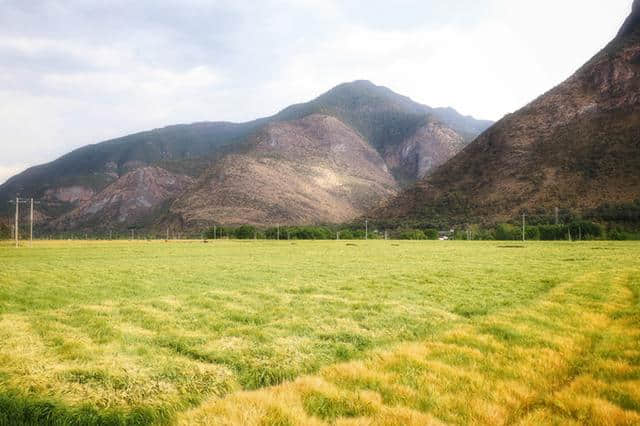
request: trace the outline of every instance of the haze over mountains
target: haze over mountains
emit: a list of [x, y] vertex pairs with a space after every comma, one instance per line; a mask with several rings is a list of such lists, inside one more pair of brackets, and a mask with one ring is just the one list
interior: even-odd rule
[[375, 213], [378, 218], [394, 221], [425, 221], [450, 224], [492, 223], [514, 219], [521, 213], [547, 214], [557, 207], [586, 214], [607, 205], [633, 202], [640, 199], [640, 0], [634, 0], [632, 12], [615, 39], [566, 81], [515, 113], [502, 119], [452, 159]]
[[6, 206], [9, 199], [19, 195], [42, 199], [38, 214], [52, 230], [98, 230], [172, 225], [187, 228], [215, 224], [300, 224], [348, 221], [380, 205], [454, 155], [492, 123], [461, 115], [451, 108], [433, 109], [365, 80], [341, 85], [310, 102], [289, 107], [275, 116], [241, 124], [216, 122], [174, 126], [140, 133], [78, 149], [50, 163], [32, 168], [0, 185], [0, 203]]

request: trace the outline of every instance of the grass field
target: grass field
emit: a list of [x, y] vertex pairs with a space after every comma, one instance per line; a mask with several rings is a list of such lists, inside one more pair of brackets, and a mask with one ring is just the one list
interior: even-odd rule
[[368, 241], [282, 242], [135, 242], [36, 242], [33, 249], [0, 245], [0, 424], [152, 424], [159, 423], [277, 425], [314, 424], [367, 425], [432, 424], [640, 424], [640, 243], [544, 243]]

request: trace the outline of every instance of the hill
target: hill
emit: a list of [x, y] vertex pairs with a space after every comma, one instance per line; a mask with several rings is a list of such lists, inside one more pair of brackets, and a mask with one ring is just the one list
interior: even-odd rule
[[640, 1], [633, 2], [633, 11], [614, 40], [567, 80], [520, 110], [502, 119], [442, 166], [394, 199], [384, 208], [376, 211], [375, 215], [382, 220], [427, 222], [445, 224], [493, 223], [512, 219], [522, 213], [550, 216], [557, 207], [578, 215], [592, 216], [613, 206], [628, 205], [640, 198]]
[[[50, 163], [32, 168], [12, 178], [0, 187], [0, 204], [6, 216], [10, 214], [7, 201], [17, 195], [42, 199], [39, 211], [53, 230], [83, 230], [152, 227], [161, 223], [187, 227], [218, 223], [259, 223], [263, 221], [285, 223], [331, 222], [351, 219], [389, 199], [403, 187], [407, 187], [455, 154], [491, 123], [463, 116], [451, 108], [437, 109], [419, 104], [386, 88], [363, 80], [340, 85], [310, 102], [291, 106], [273, 116], [246, 123], [215, 122], [173, 126], [135, 134], [78, 149]], [[272, 139], [274, 143], [265, 149], [264, 137]], [[259, 197], [254, 189], [256, 181], [262, 185]]]

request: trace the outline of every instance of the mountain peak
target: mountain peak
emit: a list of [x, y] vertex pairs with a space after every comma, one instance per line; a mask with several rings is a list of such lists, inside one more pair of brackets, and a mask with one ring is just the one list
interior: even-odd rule
[[618, 37], [624, 37], [629, 35], [637, 31], [640, 27], [640, 0], [634, 0], [631, 13], [624, 23], [618, 34]]

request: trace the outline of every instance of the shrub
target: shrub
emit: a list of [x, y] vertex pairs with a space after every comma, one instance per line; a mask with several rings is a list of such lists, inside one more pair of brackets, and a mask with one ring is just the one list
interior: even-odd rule
[[573, 239], [601, 239], [604, 235], [604, 228], [600, 225], [596, 223], [587, 221], [578, 221], [571, 223], [568, 227], [570, 232]]
[[494, 235], [496, 240], [518, 240], [522, 239], [522, 234], [521, 229], [510, 224], [500, 224], [495, 228]]
[[0, 224], [0, 239], [9, 239], [11, 235], [10, 236], [11, 232], [10, 227], [5, 224]]
[[426, 235], [425, 234], [422, 230], [416, 229], [403, 229], [405, 230], [400, 230], [398, 234], [397, 233], [397, 238], [403, 240], [423, 240], [427, 239]]
[[627, 234], [620, 228], [615, 228], [609, 230], [608, 235], [608, 239], [612, 240], [616, 240], [620, 241], [628, 239], [627, 238]]
[[232, 231], [232, 236], [237, 239], [253, 239], [257, 234], [257, 228], [253, 226], [249, 225], [243, 225]]
[[433, 229], [429, 228], [429, 229], [424, 230], [424, 232], [426, 239], [431, 240], [437, 240], [439, 236], [439, 232], [435, 229]]
[[539, 240], [540, 238], [540, 231], [538, 227], [536, 226], [526, 226], [525, 231], [525, 236], [526, 240]]
[[563, 225], [539, 225], [538, 227], [540, 235], [541, 240], [564, 240], [568, 237], [568, 232], [567, 228]]

